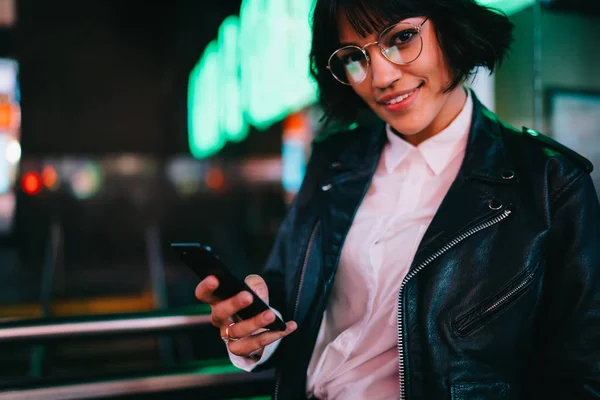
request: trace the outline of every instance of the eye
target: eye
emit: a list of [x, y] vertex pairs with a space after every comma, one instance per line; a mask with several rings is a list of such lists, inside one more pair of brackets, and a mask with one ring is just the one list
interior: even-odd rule
[[418, 35], [418, 31], [413, 28], [409, 29], [405, 29], [398, 32], [394, 33], [390, 39], [389, 45], [394, 46], [404, 45], [409, 43]]
[[356, 51], [352, 51], [347, 53], [341, 54], [340, 55], [340, 61], [344, 64], [351, 64], [357, 62], [361, 62], [364, 58], [364, 54], [357, 50]]

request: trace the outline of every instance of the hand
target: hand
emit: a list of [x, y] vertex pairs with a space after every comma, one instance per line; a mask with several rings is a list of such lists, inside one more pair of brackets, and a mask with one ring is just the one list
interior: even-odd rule
[[[213, 294], [220, 283], [215, 276], [209, 276], [200, 282], [196, 288], [195, 293], [197, 299], [210, 305], [212, 324], [220, 330], [221, 337], [236, 338], [225, 341], [228, 348], [233, 354], [244, 357], [261, 357], [265, 346], [292, 333], [298, 327], [294, 321], [286, 322], [286, 331], [274, 331], [264, 330], [266, 326], [275, 320], [275, 314], [270, 310], [261, 313], [250, 319], [240, 321], [234, 319], [234, 314], [250, 305], [253, 300], [252, 295], [245, 290], [226, 300], [217, 299]], [[248, 275], [245, 280], [246, 284], [267, 304], [269, 304], [268, 288], [264, 280], [259, 275]]]

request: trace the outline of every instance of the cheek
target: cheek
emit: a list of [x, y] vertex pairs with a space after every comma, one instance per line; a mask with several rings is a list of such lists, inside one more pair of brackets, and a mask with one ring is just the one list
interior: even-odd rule
[[362, 82], [358, 85], [352, 86], [352, 88], [356, 94], [357, 95], [361, 98], [367, 103], [371, 103], [372, 101], [372, 97], [370, 87], [370, 79], [368, 78]]
[[442, 89], [446, 87], [449, 82], [450, 84], [451, 75], [445, 58], [439, 49], [435, 54], [430, 61], [431, 70], [430, 74], [434, 76], [437, 83]]
[[429, 42], [429, 44], [424, 46], [423, 50], [420, 56], [413, 65], [415, 73], [427, 79], [432, 86], [437, 89], [443, 89], [450, 80], [450, 73], [444, 56], [440, 47], [435, 43]]

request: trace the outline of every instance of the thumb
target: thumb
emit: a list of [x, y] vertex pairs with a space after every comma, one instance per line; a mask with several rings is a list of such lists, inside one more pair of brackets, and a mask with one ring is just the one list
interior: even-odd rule
[[248, 275], [245, 279], [245, 283], [267, 304], [269, 304], [269, 300], [268, 289], [266, 283], [263, 278], [255, 274], [251, 274], [253, 275]]

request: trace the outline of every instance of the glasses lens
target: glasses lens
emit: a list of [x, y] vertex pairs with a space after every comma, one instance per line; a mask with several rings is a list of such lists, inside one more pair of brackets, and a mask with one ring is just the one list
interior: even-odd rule
[[337, 51], [330, 57], [329, 64], [330, 69], [335, 78], [341, 82], [350, 85], [362, 82], [366, 76], [368, 68], [368, 63], [365, 55], [359, 47], [349, 46], [340, 49]]
[[398, 64], [405, 64], [410, 63], [418, 58], [422, 50], [422, 40], [418, 29], [411, 24], [399, 23], [389, 28], [381, 34], [379, 42], [385, 57], [391, 61]]

